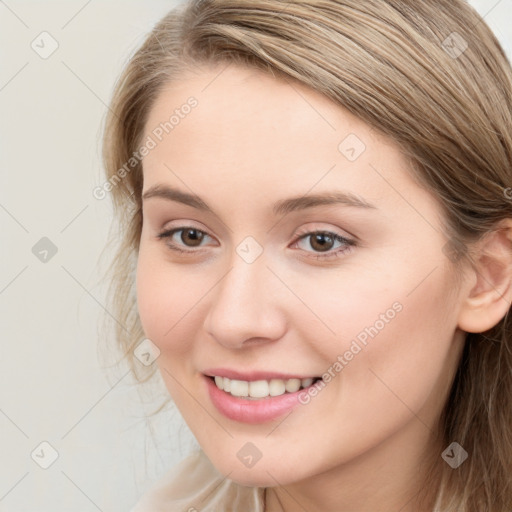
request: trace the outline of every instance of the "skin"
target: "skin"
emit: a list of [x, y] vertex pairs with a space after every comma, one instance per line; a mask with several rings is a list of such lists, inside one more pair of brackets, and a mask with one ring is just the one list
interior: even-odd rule
[[[457, 281], [451, 263], [442, 251], [447, 239], [441, 233], [441, 209], [433, 197], [413, 181], [409, 164], [395, 144], [327, 98], [303, 86], [232, 65], [228, 67], [200, 67], [176, 80], [159, 95], [150, 113], [144, 138], [192, 95], [199, 103], [144, 159], [144, 193], [159, 183], [199, 196], [215, 213], [158, 197], [145, 198], [137, 273], [137, 301], [144, 332], [162, 351], [156, 362], [171, 396], [210, 460], [220, 472], [242, 485], [270, 487], [267, 510], [378, 512], [418, 510], [414, 497], [421, 486], [427, 453], [446, 447], [435, 445], [432, 438], [458, 363], [465, 336], [460, 320], [467, 311], [467, 295], [476, 283], [474, 277]], [[307, 405], [299, 405], [288, 417], [252, 426], [225, 418], [211, 403], [201, 375], [206, 368], [221, 367], [244, 371], [261, 370], [321, 376], [338, 359], [362, 330], [373, 325], [396, 302], [403, 308]], [[339, 204], [323, 205], [275, 216], [271, 209], [276, 200], [335, 191], [350, 192], [375, 207], [361, 208]], [[327, 253], [319, 250], [312, 237], [300, 237], [317, 231], [334, 233], [356, 242], [344, 252], [332, 255], [345, 245], [336, 242]], [[190, 226], [206, 233], [198, 247], [179, 231], [171, 239], [185, 254], [169, 249], [170, 238], [158, 239], [162, 230]], [[337, 147], [350, 134], [355, 134], [367, 147], [355, 161], [349, 161]], [[253, 237], [264, 251], [253, 263], [246, 263], [235, 250], [247, 236]], [[236, 454], [248, 441], [254, 444], [263, 456], [251, 469], [242, 465]]]

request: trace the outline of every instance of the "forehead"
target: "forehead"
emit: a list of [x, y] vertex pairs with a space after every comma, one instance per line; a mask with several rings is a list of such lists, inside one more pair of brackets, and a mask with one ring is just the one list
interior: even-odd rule
[[[197, 100], [197, 107], [173, 129], [173, 134], [193, 130], [195, 136], [215, 142], [228, 139], [254, 146], [259, 144], [272, 145], [274, 150], [288, 140], [307, 137], [309, 141], [324, 142], [326, 147], [332, 147], [338, 137], [339, 113], [340, 108], [327, 98], [301, 84], [281, 78], [277, 78], [258, 70], [229, 65], [219, 65], [197, 68], [188, 72], [172, 82], [161, 92], [151, 111], [146, 127], [146, 132], [150, 132], [192, 97]], [[353, 116], [350, 124], [361, 124]], [[295, 148], [296, 153], [301, 149]]]
[[[156, 145], [144, 159], [144, 190], [160, 182], [183, 185], [200, 194], [229, 192], [235, 186], [238, 194], [272, 200], [271, 196], [282, 197], [283, 187], [290, 195], [335, 188], [350, 191], [373, 202], [388, 198], [396, 200], [396, 193], [386, 180], [386, 174], [401, 188], [417, 187], [411, 178], [408, 163], [394, 143], [323, 95], [297, 82], [275, 77], [258, 70], [229, 65], [197, 67], [165, 86], [153, 106], [145, 126], [145, 137], [155, 138]], [[193, 108], [185, 107], [192, 97], [195, 103]]]

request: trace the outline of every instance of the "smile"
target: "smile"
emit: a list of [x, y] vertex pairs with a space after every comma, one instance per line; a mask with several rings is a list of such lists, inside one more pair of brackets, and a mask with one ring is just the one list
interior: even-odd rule
[[287, 393], [294, 393], [300, 390], [308, 387], [312, 385], [316, 379], [312, 378], [305, 378], [301, 379], [297, 378], [285, 379], [277, 379], [248, 381], [226, 378], [228, 377], [215, 376], [214, 381], [218, 389], [222, 390], [234, 397], [256, 400], [271, 397], [280, 396]]
[[[206, 385], [206, 391], [214, 407], [224, 416], [237, 422], [256, 424], [271, 421], [290, 413], [294, 408], [301, 404], [299, 399], [301, 394], [306, 393], [321, 377], [304, 377], [297, 375], [280, 375], [267, 372], [254, 372], [244, 375], [236, 371], [219, 370], [203, 374], [203, 379]], [[229, 377], [217, 373], [229, 374]], [[243, 377], [251, 380], [242, 380]]]

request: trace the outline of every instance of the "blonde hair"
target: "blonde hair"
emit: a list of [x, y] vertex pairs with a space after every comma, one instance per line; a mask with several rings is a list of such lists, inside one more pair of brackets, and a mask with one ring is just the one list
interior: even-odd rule
[[[152, 105], [162, 88], [191, 66], [213, 63], [233, 63], [252, 67], [299, 82], [328, 97], [399, 144], [411, 162], [413, 175], [439, 201], [444, 213], [444, 228], [451, 239], [449, 253], [455, 269], [469, 244], [495, 228], [499, 220], [512, 217], [512, 203], [504, 191], [512, 185], [512, 71], [502, 47], [481, 17], [464, 0], [250, 0], [197, 0], [179, 6], [159, 22], [129, 62], [117, 84], [106, 123], [104, 143], [104, 161], [114, 203], [121, 240], [108, 277], [111, 282], [109, 308], [116, 320], [116, 339], [140, 382], [148, 380], [156, 370], [133, 361], [133, 349], [144, 337], [137, 312], [134, 275], [142, 223], [142, 164], [137, 160], [119, 180], [119, 173], [142, 143], [142, 133]], [[469, 454], [469, 459], [455, 470], [441, 460], [441, 453], [432, 454], [432, 479], [425, 485], [434, 491], [442, 512], [501, 512], [512, 508], [512, 320], [508, 314], [498, 325], [483, 334], [468, 334], [460, 364], [440, 422], [439, 434], [444, 447], [456, 440]]]

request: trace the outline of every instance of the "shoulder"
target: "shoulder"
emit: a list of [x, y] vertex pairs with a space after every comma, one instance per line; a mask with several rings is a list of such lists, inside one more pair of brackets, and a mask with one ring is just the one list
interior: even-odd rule
[[150, 488], [130, 512], [210, 512], [239, 511], [263, 512], [263, 488], [255, 488], [242, 486], [225, 477], [216, 470], [201, 449], [186, 458], [168, 472]]

